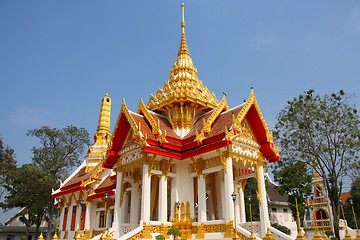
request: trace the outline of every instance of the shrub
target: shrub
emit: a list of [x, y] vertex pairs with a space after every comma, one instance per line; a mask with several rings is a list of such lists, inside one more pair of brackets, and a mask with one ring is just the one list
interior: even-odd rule
[[285, 226], [279, 225], [281, 224], [273, 223], [272, 226], [273, 227], [284, 233], [288, 235], [291, 235], [291, 230]]

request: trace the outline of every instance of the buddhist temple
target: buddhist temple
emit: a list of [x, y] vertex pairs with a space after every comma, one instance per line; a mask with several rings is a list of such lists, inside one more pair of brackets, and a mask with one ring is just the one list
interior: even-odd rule
[[[83, 163], [70, 175], [52, 195], [60, 207], [58, 239], [153, 239], [160, 234], [169, 240], [168, 229], [175, 228], [180, 230], [182, 239], [221, 239], [242, 238], [261, 239], [266, 235], [272, 235], [277, 239], [293, 239], [270, 226], [264, 175], [266, 165], [280, 160], [278, 149], [273, 143], [272, 132], [268, 129], [255, 96], [254, 89], [249, 89], [249, 97], [246, 101], [235, 107], [229, 107], [225, 95], [218, 99], [198, 78], [198, 72], [193, 63], [187, 44], [185, 34], [184, 5], [182, 5], [181, 37], [180, 46], [168, 79], [153, 95], [147, 97], [147, 104], [141, 98], [137, 109], [129, 110], [124, 99], [115, 125], [111, 132], [110, 125], [111, 98], [107, 95], [102, 99], [97, 130], [94, 137], [95, 141], [89, 149]], [[255, 222], [246, 220], [244, 189], [248, 178], [257, 178], [257, 196], [259, 203], [260, 221]]]

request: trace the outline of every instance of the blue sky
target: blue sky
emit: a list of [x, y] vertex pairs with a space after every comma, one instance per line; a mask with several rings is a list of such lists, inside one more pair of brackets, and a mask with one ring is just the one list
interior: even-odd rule
[[[136, 111], [141, 96], [146, 104], [150, 96], [167, 80], [180, 43], [181, 1], [102, 1], [98, 0], [80, 1], [49, 1], [1, 0], [0, 8], [0, 133], [5, 142], [15, 150], [17, 160], [21, 164], [31, 162], [31, 148], [38, 143], [36, 139], [26, 136], [27, 130], [47, 125], [60, 128], [70, 125], [86, 128], [92, 136], [96, 130], [101, 98], [107, 93], [112, 99], [111, 129], [115, 125], [123, 97], [131, 110]], [[226, 1], [198, 0], [185, 2], [186, 37], [190, 52], [200, 80], [221, 99], [222, 92], [226, 93], [230, 107], [237, 106], [247, 99], [252, 85], [269, 129], [275, 128], [276, 116], [288, 100], [311, 88], [322, 94], [335, 92], [342, 88], [349, 93], [358, 94], [360, 89], [360, 1]], [[360, 101], [359, 96], [351, 100], [358, 108]]]

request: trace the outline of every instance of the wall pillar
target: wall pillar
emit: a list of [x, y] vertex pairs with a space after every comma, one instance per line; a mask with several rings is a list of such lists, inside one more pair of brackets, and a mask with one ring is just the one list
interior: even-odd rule
[[141, 217], [141, 221], [145, 223], [149, 223], [150, 221], [150, 192], [151, 184], [150, 182], [151, 178], [149, 178], [149, 174], [148, 172], [149, 168], [148, 164], [144, 164], [143, 166], [142, 185], [142, 202]]
[[225, 189], [224, 193], [225, 219], [228, 222], [234, 219], [234, 206], [231, 195], [233, 193], [234, 189], [233, 178], [233, 173], [232, 160], [229, 156], [226, 160], [226, 170], [224, 174], [224, 179]]
[[202, 174], [200, 174], [197, 180], [198, 182], [198, 219], [198, 223], [202, 223], [206, 221], [207, 218], [206, 213], [206, 191], [205, 180], [205, 176]]
[[239, 191], [238, 190], [239, 198], [238, 196], [239, 200], [240, 215], [240, 219], [239, 222], [244, 223], [246, 222], [246, 215], [245, 206], [244, 191], [245, 185], [243, 181], [241, 181], [239, 182], [240, 186]]
[[264, 175], [264, 170], [263, 166], [257, 166], [257, 179], [260, 190], [261, 200], [261, 204], [259, 204], [260, 214], [261, 233], [261, 237], [264, 237], [270, 224], [269, 223], [269, 218], [267, 201], [266, 194], [266, 189]]
[[85, 229], [89, 230], [91, 227], [91, 219], [92, 207], [93, 203], [90, 201], [88, 202], [87, 203], [86, 212], [85, 216], [85, 220], [84, 229]]
[[160, 222], [165, 224], [167, 221], [167, 179], [165, 175], [163, 175], [160, 177], [159, 188], [159, 209], [158, 207], [159, 214], [158, 212]]
[[138, 188], [139, 188], [139, 184], [137, 183], [133, 183], [132, 187], [131, 196], [131, 201], [130, 218], [130, 222], [134, 228], [135, 227], [138, 226], [139, 220], [139, 210], [140, 212], [139, 204], [140, 196]]
[[119, 236], [120, 238], [121, 222], [121, 215], [120, 200], [121, 188], [122, 172], [117, 172], [116, 185], [115, 195], [114, 212], [114, 222], [113, 226], [114, 232], [114, 237], [116, 240]]
[[235, 186], [236, 190], [236, 195], [237, 195], [235, 203], [235, 212], [236, 224], [239, 224], [240, 222], [240, 193], [241, 189], [237, 186]]

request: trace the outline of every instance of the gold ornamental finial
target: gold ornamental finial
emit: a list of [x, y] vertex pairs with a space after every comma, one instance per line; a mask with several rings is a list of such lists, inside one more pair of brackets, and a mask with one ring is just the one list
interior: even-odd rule
[[182, 24], [181, 22], [182, 33], [185, 34], [185, 27], [184, 12], [184, 3], [181, 4], [182, 8]]

